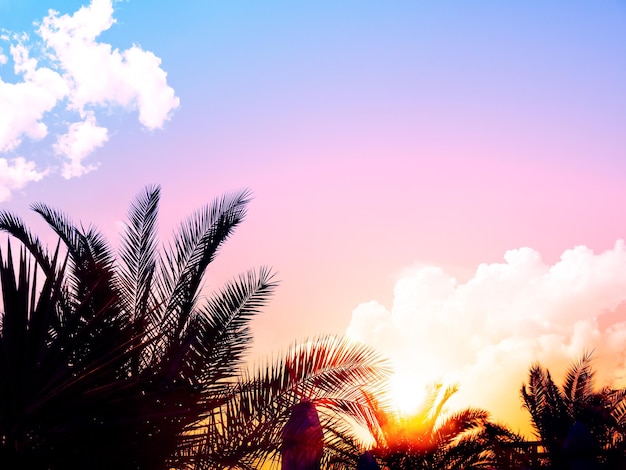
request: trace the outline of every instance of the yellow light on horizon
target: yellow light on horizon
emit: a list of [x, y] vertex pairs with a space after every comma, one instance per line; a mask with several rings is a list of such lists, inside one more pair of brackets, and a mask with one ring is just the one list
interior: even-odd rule
[[423, 403], [426, 396], [427, 387], [426, 383], [415, 376], [405, 373], [397, 372], [390, 378], [390, 397], [394, 407], [401, 416], [410, 416], [417, 413]]

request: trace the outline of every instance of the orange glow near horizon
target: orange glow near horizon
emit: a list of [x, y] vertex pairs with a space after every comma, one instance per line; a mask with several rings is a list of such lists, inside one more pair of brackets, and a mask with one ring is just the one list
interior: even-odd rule
[[390, 378], [390, 397], [393, 408], [402, 416], [410, 416], [417, 412], [422, 404], [426, 396], [426, 384], [418, 379], [414, 376], [397, 372]]
[[383, 396], [375, 397], [400, 419], [412, 419], [428, 401], [433, 383], [458, 384], [458, 390], [445, 405], [444, 414], [471, 408], [489, 411], [490, 420], [532, 438], [532, 422], [519, 397], [533, 362], [546, 366], [560, 386], [567, 366], [584, 352], [594, 350], [597, 386], [626, 386], [626, 229], [621, 201], [626, 200], [626, 162], [623, 143], [626, 124], [626, 2], [579, 2], [567, 9], [562, 2], [421, 2], [192, 2], [188, 3], [99, 0], [0, 1], [0, 210], [20, 215], [45, 246], [53, 250], [58, 237], [30, 207], [42, 201], [88, 226], [99, 227], [113, 248], [118, 248], [129, 202], [146, 183], [163, 187], [158, 223], [159, 245], [166, 244], [188, 214], [225, 194], [247, 187], [253, 192], [244, 218], [208, 267], [200, 296], [209, 296], [253, 267], [271, 266], [281, 284], [249, 323], [253, 337], [243, 367], [253, 370], [271, 363], [293, 344], [324, 335], [342, 335], [371, 347], [394, 368]]

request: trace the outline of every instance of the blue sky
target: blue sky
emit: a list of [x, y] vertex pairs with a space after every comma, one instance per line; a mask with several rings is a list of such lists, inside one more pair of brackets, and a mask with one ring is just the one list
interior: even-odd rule
[[[67, 211], [77, 220], [96, 223], [115, 242], [128, 203], [144, 184], [159, 183], [163, 186], [162, 226], [165, 239], [177, 220], [224, 191], [248, 187], [256, 194], [247, 220], [221, 254], [207, 282], [209, 288], [252, 265], [273, 264], [283, 282], [272, 304], [255, 323], [255, 352], [266, 353], [301, 338], [325, 332], [350, 332], [390, 355], [414, 381], [432, 381], [435, 369], [463, 381], [469, 401], [487, 371], [509, 364], [494, 392], [513, 397], [501, 409], [512, 408], [528, 361], [541, 360], [559, 369], [587, 343], [607, 357], [607, 381], [626, 376], [626, 361], [618, 340], [626, 330], [621, 307], [626, 298], [626, 275], [622, 239], [626, 233], [622, 204], [626, 197], [626, 6], [623, 1], [380, 1], [252, 2], [32, 1], [0, 0], [0, 114], [0, 191], [2, 208], [27, 216], [29, 204], [40, 200]], [[40, 108], [31, 92], [16, 106], [14, 85], [33, 80], [18, 70], [11, 49], [21, 45], [37, 62], [33, 69], [55, 79], [37, 90], [50, 92], [53, 81], [60, 87], [52, 106], [27, 124], [46, 124], [48, 133], [28, 136], [18, 118]], [[43, 38], [35, 32], [48, 16], [51, 42], [65, 17], [84, 27], [111, 20], [113, 24], [85, 44], [73, 33], [56, 45], [54, 61], [42, 55]], [[100, 51], [104, 68], [77, 59], [76, 44]], [[422, 365], [411, 358], [427, 356], [432, 363]], [[78, 20], [81, 6], [93, 16]], [[455, 338], [453, 350], [441, 331]], [[421, 333], [432, 331], [432, 344]]]

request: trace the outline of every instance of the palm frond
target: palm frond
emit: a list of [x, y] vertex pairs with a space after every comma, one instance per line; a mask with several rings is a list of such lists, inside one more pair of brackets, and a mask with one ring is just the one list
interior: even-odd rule
[[160, 190], [159, 186], [147, 186], [131, 204], [128, 214], [128, 221], [125, 225], [125, 231], [120, 244], [119, 254], [121, 261], [119, 272], [124, 296], [127, 306], [133, 313], [133, 317], [142, 317], [148, 314], [152, 306], [150, 299], [152, 292], [152, 285], [157, 261], [157, 224]]
[[[592, 366], [592, 353], [585, 353], [579, 361], [574, 363], [568, 368], [562, 388], [557, 387], [552, 379], [549, 371], [535, 364], [531, 367], [529, 375], [529, 385], [523, 385], [521, 393], [525, 408], [530, 412], [533, 426], [547, 449], [547, 454], [553, 467], [558, 468], [567, 464], [569, 451], [564, 444], [574, 429], [583, 429], [588, 433], [593, 444], [605, 452], [624, 452], [619, 450], [622, 442], [623, 429], [623, 414], [626, 409], [622, 402], [626, 396], [626, 390], [605, 388], [595, 392], [593, 386], [594, 373]], [[598, 455], [599, 460], [605, 457]]]
[[[209, 461], [216, 461], [222, 458], [229, 460], [236, 456], [243, 461], [256, 462], [276, 458], [280, 448], [282, 430], [289, 417], [294, 406], [303, 401], [308, 401], [316, 406], [324, 429], [328, 430], [331, 426], [347, 434], [352, 427], [346, 425], [342, 428], [338, 423], [347, 419], [352, 423], [374, 420], [367, 396], [358, 390], [379, 389], [389, 372], [388, 363], [372, 350], [363, 345], [333, 336], [324, 336], [292, 345], [287, 352], [272, 363], [259, 365], [250, 372], [245, 373], [241, 382], [234, 387], [229, 400], [208, 418], [210, 423], [206, 429], [206, 440], [203, 448]], [[226, 467], [226, 460], [221, 464]]]
[[442, 422], [438, 424], [435, 431], [438, 440], [442, 443], [451, 443], [458, 439], [469, 431], [481, 428], [488, 421], [489, 413], [485, 410], [473, 408], [466, 408], [450, 415], [445, 418]]
[[626, 389], [611, 389], [607, 388], [603, 390], [602, 394], [607, 397], [610, 404], [611, 413], [616, 422], [619, 426], [626, 427]]
[[534, 427], [539, 436], [543, 437], [552, 433], [552, 428], [568, 414], [565, 402], [565, 397], [556, 385], [552, 379], [549, 372], [541, 367], [537, 362], [531, 366], [529, 373], [529, 383], [522, 386], [521, 393], [524, 408], [528, 409]]
[[112, 294], [114, 273], [113, 268], [114, 256], [103, 235], [92, 226], [86, 229], [79, 229], [66, 214], [41, 203], [32, 204], [32, 209], [42, 217], [60, 238], [68, 252], [73, 268], [69, 274], [78, 302], [82, 302], [87, 296], [96, 299], [101, 296], [107, 298]]
[[32, 209], [42, 217], [60, 238], [63, 242], [77, 270], [87, 270], [97, 268], [101, 269], [110, 268], [114, 260], [114, 256], [104, 236], [94, 227], [89, 227], [86, 229], [79, 229], [71, 220], [67, 215], [60, 211], [49, 207], [42, 203], [37, 203], [32, 205]]
[[245, 217], [247, 203], [250, 201], [250, 194], [247, 190], [229, 195], [225, 195], [197, 211], [182, 223], [171, 244], [166, 248], [160, 268], [160, 297], [166, 301], [162, 320], [171, 324], [174, 334], [180, 334], [188, 318], [187, 313], [192, 311], [201, 281], [208, 266], [215, 256], [219, 248], [228, 238], [235, 228]]
[[148, 340], [152, 343], [151, 347], [135, 348], [136, 353], [131, 359], [130, 369], [132, 374], [136, 375], [152, 360], [154, 349], [159, 347], [159, 342], [154, 340], [164, 331], [158, 327], [159, 317], [158, 311], [159, 307], [155, 294], [153, 282], [158, 258], [157, 243], [157, 224], [160, 190], [159, 186], [147, 186], [136, 198], [131, 204], [119, 250], [120, 263], [117, 272], [117, 279], [119, 283], [121, 300], [125, 309], [128, 313], [129, 321], [133, 323], [134, 336], [138, 343]]
[[0, 230], [6, 232], [21, 242], [32, 255], [47, 275], [51, 275], [52, 266], [50, 256], [47, 249], [42, 245], [40, 240], [27, 228], [22, 219], [8, 211], [0, 211]]
[[16, 237], [24, 246], [16, 258], [9, 247], [0, 253], [0, 279], [4, 309], [0, 330], [0, 464], [8, 454], [23, 468], [34, 468], [33, 461], [45, 462], [45, 467], [56, 470], [68, 462], [85, 469], [95, 462], [102, 468], [256, 468], [268, 461], [278, 462], [285, 424], [303, 406], [315, 411], [327, 450], [322, 459], [348, 465], [365, 447], [355, 433], [356, 425], [375, 434], [381, 432], [374, 395], [381, 392], [390, 370], [386, 361], [363, 345], [332, 336], [318, 337], [290, 347], [286, 354], [243, 373], [239, 371], [251, 340], [250, 321], [266, 304], [277, 284], [268, 267], [245, 273], [208, 297], [200, 297], [203, 276], [222, 244], [244, 218], [249, 197], [248, 191], [227, 195], [199, 210], [184, 222], [161, 258], [157, 246], [157, 223], [160, 189], [150, 185], [132, 202], [118, 260], [101, 233], [94, 226], [75, 225], [66, 214], [40, 203], [32, 206], [60, 238], [56, 250], [50, 254], [17, 216], [0, 211], [0, 229]]
[[431, 388], [428, 398], [417, 413], [410, 417], [404, 417], [396, 414], [380, 413], [381, 428], [383, 432], [381, 439], [377, 439], [374, 448], [370, 451], [383, 463], [383, 468], [404, 469], [449, 469], [492, 468], [496, 454], [494, 450], [499, 441], [514, 438], [512, 433], [505, 428], [490, 422], [488, 412], [482, 409], [468, 408], [449, 414], [445, 413], [444, 405], [457, 390], [456, 385], [444, 389], [442, 383], [436, 383]]
[[233, 376], [241, 366], [243, 358], [252, 340], [252, 334], [249, 326], [250, 322], [268, 302], [278, 284], [272, 271], [268, 267], [263, 267], [257, 272], [251, 270], [228, 283], [209, 298], [198, 314], [194, 316], [193, 331], [197, 338], [193, 345], [193, 350], [189, 357], [189, 371], [192, 371], [199, 381], [208, 384], [218, 384], [222, 379]]
[[445, 406], [448, 401], [458, 390], [458, 385], [454, 384], [455, 385], [450, 385], [441, 393], [439, 393], [440, 385], [432, 392], [433, 399], [436, 401], [432, 402], [427, 400], [427, 403], [432, 403], [428, 417], [427, 426], [432, 432], [437, 424], [437, 422], [441, 417]]
[[52, 208], [42, 203], [35, 203], [31, 205], [31, 209], [42, 217], [60, 238], [67, 248], [72, 258], [80, 258], [80, 253], [85, 247], [84, 237], [81, 236], [80, 232], [68, 216], [62, 212]]
[[562, 388], [565, 395], [572, 404], [582, 400], [591, 394], [593, 389], [594, 372], [592, 366], [592, 353], [588, 352], [583, 354], [580, 360], [570, 365], [566, 373], [566, 377]]

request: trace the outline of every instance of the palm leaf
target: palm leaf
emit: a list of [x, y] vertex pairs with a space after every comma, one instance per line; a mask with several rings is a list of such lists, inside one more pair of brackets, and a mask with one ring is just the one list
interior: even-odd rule
[[592, 368], [592, 353], [588, 352], [583, 355], [579, 361], [572, 364], [568, 369], [566, 373], [566, 377], [562, 388], [565, 395], [571, 403], [581, 402], [592, 393], [593, 387], [594, 372]]
[[[202, 448], [202, 459], [211, 462], [220, 462], [225, 467], [232, 459], [257, 464], [278, 458], [281, 440], [281, 432], [290, 415], [292, 408], [304, 400], [316, 404], [323, 429], [338, 428], [338, 416], [361, 422], [373, 419], [368, 415], [369, 403], [366, 396], [358, 389], [378, 389], [389, 372], [387, 363], [372, 350], [362, 345], [332, 336], [324, 336], [291, 346], [286, 354], [270, 364], [258, 365], [253, 372], [246, 373], [242, 381], [232, 389], [231, 398], [210, 417], [206, 430], [206, 439]], [[351, 428], [345, 424], [338, 429], [346, 434]]]
[[22, 219], [12, 213], [5, 211], [0, 211], [0, 230], [8, 233], [20, 241], [33, 256], [46, 274], [51, 275], [52, 265], [49, 253], [42, 245], [38, 237], [32, 234], [30, 230], [25, 225]]
[[487, 421], [490, 414], [486, 411], [481, 409], [467, 408], [446, 417], [437, 427], [434, 431], [438, 442], [444, 445], [449, 445], [469, 431], [481, 428]]
[[159, 307], [154, 294], [153, 282], [157, 260], [157, 221], [160, 196], [160, 188], [156, 186], [148, 186], [136, 198], [131, 204], [125, 229], [124, 235], [121, 240], [119, 252], [120, 261], [117, 278], [120, 286], [121, 299], [133, 325], [134, 335], [138, 347], [140, 342], [148, 340], [152, 343], [153, 347], [135, 348], [136, 353], [131, 359], [130, 372], [135, 375], [151, 361], [154, 353], [153, 348], [158, 347], [158, 341], [154, 341], [162, 330], [156, 327], [159, 317], [157, 313]]
[[258, 272], [251, 271], [228, 283], [210, 298], [195, 317], [192, 330], [198, 339], [193, 343], [193, 350], [190, 356], [188, 370], [193, 372], [197, 379], [206, 384], [219, 383], [222, 379], [233, 376], [242, 364], [243, 356], [251, 343], [252, 335], [249, 326], [251, 320], [266, 304], [277, 286], [274, 273], [266, 267], [262, 267]]
[[149, 187], [139, 194], [131, 206], [128, 213], [128, 221], [125, 225], [125, 231], [121, 241], [119, 252], [121, 262], [119, 270], [121, 283], [128, 309], [133, 313], [133, 317], [145, 317], [154, 306], [150, 301], [157, 257], [157, 221], [160, 196], [160, 188], [157, 186]]
[[187, 319], [187, 313], [192, 311], [201, 281], [208, 265], [214, 258], [219, 248], [244, 218], [250, 193], [246, 190], [216, 199], [213, 203], [200, 209], [182, 223], [173, 241], [165, 251], [164, 261], [161, 265], [161, 298], [165, 300], [164, 320], [173, 325], [172, 331], [176, 334], [180, 334]]
[[427, 400], [426, 404], [431, 406], [428, 410], [428, 420], [426, 423], [426, 428], [433, 432], [438, 421], [441, 417], [445, 406], [449, 399], [459, 390], [457, 384], [448, 386], [442, 393], [439, 393], [441, 385], [439, 384], [432, 393], [433, 401]]

